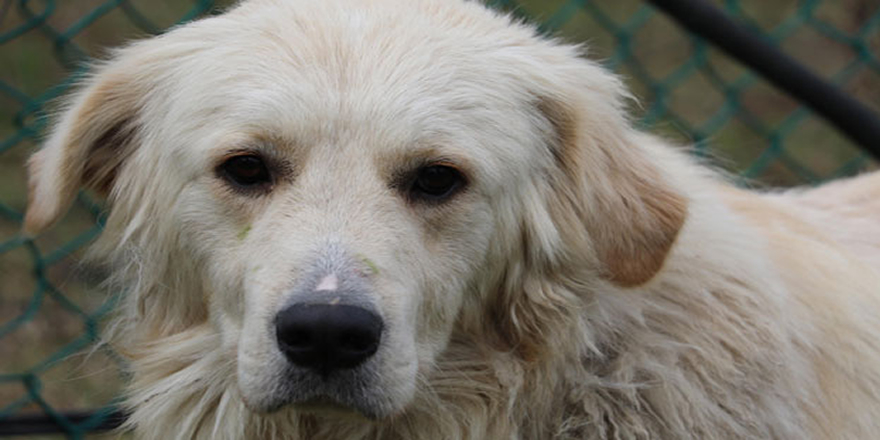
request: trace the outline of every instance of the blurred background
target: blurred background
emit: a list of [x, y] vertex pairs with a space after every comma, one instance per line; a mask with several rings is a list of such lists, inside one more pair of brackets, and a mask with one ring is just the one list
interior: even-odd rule
[[[109, 48], [159, 32], [178, 23], [223, 10], [233, 2], [223, 0], [0, 0], [0, 423], [23, 414], [46, 413], [67, 425], [73, 438], [99, 438], [98, 434], [85, 434], [89, 425], [97, 424], [113, 403], [125, 378], [117, 355], [95, 345], [101, 323], [117, 292], [104, 292], [97, 285], [101, 275], [79, 264], [84, 248], [100, 231], [101, 201], [84, 193], [59, 225], [32, 242], [18, 235], [26, 201], [25, 159], [35, 150], [47, 124], [46, 113], [55, 99], [63, 95], [88, 58], [103, 58]], [[740, 176], [742, 184], [754, 187], [816, 184], [834, 177], [850, 175], [877, 167], [858, 147], [807, 109], [707, 43], [682, 30], [668, 18], [640, 0], [521, 1], [496, 0], [489, 3], [540, 24], [543, 30], [572, 42], [586, 42], [592, 55], [623, 76], [642, 104], [631, 109], [642, 127], [669, 137], [723, 169]], [[833, 82], [878, 113], [880, 110], [880, 0], [713, 0], [715, 4], [821, 76]], [[61, 418], [60, 412], [105, 409], [82, 425]]]

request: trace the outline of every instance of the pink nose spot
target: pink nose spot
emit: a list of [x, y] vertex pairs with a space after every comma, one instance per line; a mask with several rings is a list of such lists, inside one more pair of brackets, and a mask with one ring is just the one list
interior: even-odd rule
[[335, 273], [331, 273], [327, 275], [320, 281], [315, 289], [317, 291], [336, 291], [338, 288], [338, 279]]

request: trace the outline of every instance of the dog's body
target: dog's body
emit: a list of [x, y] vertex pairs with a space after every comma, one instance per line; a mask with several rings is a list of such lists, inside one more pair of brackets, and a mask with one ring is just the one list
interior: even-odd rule
[[[315, 2], [252, 0], [224, 15], [198, 22], [122, 50], [75, 95], [43, 149], [31, 160], [32, 182], [26, 230], [34, 234], [58, 219], [81, 184], [108, 193], [112, 209], [95, 255], [112, 266], [111, 285], [127, 290], [111, 340], [131, 361], [130, 422], [140, 438], [417, 439], [730, 439], [734, 438], [865, 439], [880, 433], [880, 201], [880, 175], [864, 176], [811, 190], [762, 195], [735, 189], [685, 154], [631, 128], [623, 113], [623, 91], [615, 78], [568, 47], [535, 36], [533, 31], [474, 4], [452, 0]], [[301, 357], [284, 321], [304, 305], [357, 311], [349, 321], [368, 321], [364, 353], [348, 364]]]

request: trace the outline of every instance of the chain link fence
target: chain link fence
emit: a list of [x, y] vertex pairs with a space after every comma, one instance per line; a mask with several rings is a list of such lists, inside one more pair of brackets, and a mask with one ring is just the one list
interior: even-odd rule
[[[169, 26], [229, 7], [230, 1], [194, 0], [0, 0], [0, 428], [15, 421], [24, 433], [51, 432], [45, 424], [71, 438], [84, 438], [109, 423], [120, 386], [125, 381], [121, 360], [109, 350], [95, 346], [101, 322], [113, 305], [114, 295], [96, 293], [100, 275], [77, 265], [83, 249], [101, 231], [102, 211], [100, 203], [83, 193], [60, 225], [33, 241], [19, 235], [26, 199], [25, 160], [38, 144], [54, 99], [64, 94], [83, 69], [83, 62], [124, 41], [161, 32]], [[693, 146], [693, 153], [739, 175], [750, 185], [812, 184], [876, 167], [858, 147], [798, 103], [704, 41], [682, 30], [642, 0], [572, 0], [532, 1], [494, 0], [489, 3], [540, 23], [543, 29], [571, 41], [587, 41], [593, 55], [624, 76], [643, 106], [633, 110], [645, 128]], [[880, 105], [880, 0], [717, 0], [713, 3], [808, 67], [878, 112]]]

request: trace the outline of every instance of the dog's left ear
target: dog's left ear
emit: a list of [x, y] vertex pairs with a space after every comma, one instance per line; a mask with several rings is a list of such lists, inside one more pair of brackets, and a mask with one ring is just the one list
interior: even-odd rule
[[540, 65], [565, 65], [567, 69], [543, 71], [534, 75], [529, 83], [540, 90], [531, 92], [533, 118], [540, 135], [545, 171], [535, 183], [536, 196], [528, 198], [543, 207], [529, 206], [522, 210], [521, 252], [510, 252], [513, 257], [506, 270], [501, 294], [490, 309], [500, 311], [489, 323], [496, 332], [500, 344], [514, 351], [525, 360], [541, 359], [554, 350], [565, 351], [560, 345], [579, 319], [584, 295], [602, 282], [625, 288], [634, 288], [649, 282], [662, 268], [687, 217], [689, 200], [679, 192], [661, 164], [674, 156], [658, 141], [633, 129], [625, 115], [622, 87], [615, 77], [598, 66], [583, 60], [559, 57], [555, 63], [545, 62]]
[[578, 99], [577, 93], [568, 96], [544, 97], [538, 100], [536, 107], [550, 127], [550, 145], [555, 162], [550, 211], [563, 239], [582, 236], [584, 231], [600, 265], [600, 274], [619, 287], [633, 287], [646, 283], [660, 270], [687, 216], [687, 199], [676, 190], [653, 160], [659, 156], [651, 154], [653, 140], [631, 128], [621, 108], [619, 92], [593, 90], [593, 94], [604, 95], [606, 103], [589, 105], [597, 99]]
[[29, 189], [28, 204], [24, 224], [24, 233], [33, 236], [47, 228], [65, 214], [79, 189], [85, 187], [105, 195], [109, 193], [119, 168], [131, 149], [140, 99], [146, 92], [139, 89], [138, 82], [111, 64], [86, 80], [79, 92], [73, 95], [42, 147], [29, 161]]

